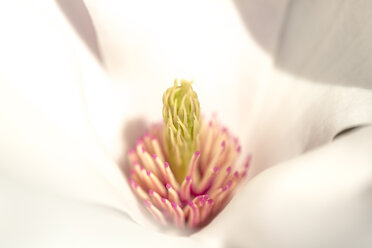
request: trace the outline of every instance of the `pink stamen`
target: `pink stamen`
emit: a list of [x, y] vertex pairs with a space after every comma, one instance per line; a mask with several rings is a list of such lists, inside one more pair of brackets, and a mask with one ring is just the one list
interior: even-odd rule
[[185, 201], [189, 201], [190, 199], [191, 189], [191, 185], [192, 181], [190, 176], [187, 176], [183, 183], [182, 183], [181, 187], [181, 191], [180, 195], [182, 200]]
[[174, 189], [170, 187], [169, 189], [168, 187], [168, 197], [170, 201], [174, 202], [179, 205], [180, 205], [180, 201], [179, 197], [177, 193]]
[[164, 166], [164, 164], [160, 158], [159, 157], [155, 157], [157, 158], [154, 158], [155, 162], [156, 165], [155, 165], [158, 172], [160, 172], [159, 178], [161, 175], [161, 178], [164, 180], [162, 181], [167, 180], [166, 174]]
[[248, 155], [247, 160], [244, 166], [246, 170], [247, 168], [248, 170], [249, 164], [250, 166], [251, 158], [252, 158], [251, 155]]
[[151, 207], [151, 203], [147, 200], [144, 200], [145, 205], [150, 208]]
[[140, 157], [143, 162], [144, 167], [148, 170], [155, 174], [156, 176], [160, 176], [160, 174], [159, 170], [158, 170], [154, 160], [150, 155], [150, 154], [146, 151], [141, 154], [139, 154]]
[[166, 213], [166, 215], [170, 218], [175, 218], [175, 213], [173, 207], [171, 205], [170, 201], [168, 199], [162, 198], [161, 200], [163, 208]]
[[230, 180], [227, 184], [228, 187], [231, 187], [232, 181]]
[[208, 201], [207, 199], [207, 203], [203, 209], [202, 208], [201, 215], [201, 221], [205, 221], [210, 214], [214, 203], [214, 200], [213, 199], [209, 199]]
[[228, 178], [230, 174], [231, 170], [231, 166], [230, 166], [226, 168], [226, 173], [219, 173], [215, 180], [214, 179], [213, 185], [212, 185], [210, 190], [214, 190], [218, 188], [219, 186], [220, 188], [222, 184], [223, 185], [225, 181], [227, 181]]
[[195, 181], [194, 178], [196, 167], [197, 164], [200, 156], [200, 151], [196, 151], [193, 155], [191, 161], [190, 160], [189, 171], [188, 176], [190, 176], [193, 180], [194, 181]]
[[178, 227], [182, 227], [184, 224], [184, 214], [181, 208], [178, 206], [176, 202], [172, 202], [171, 204], [173, 209], [174, 209], [174, 211], [176, 215], [175, 222]]
[[152, 201], [159, 209], [164, 209], [165, 207], [165, 205], [163, 204], [161, 196], [156, 192], [155, 191], [151, 191], [151, 193], [149, 190], [149, 194]]
[[174, 175], [171, 170], [168, 163], [166, 162], [165, 161], [164, 167], [165, 171], [165, 175], [166, 181], [170, 183], [173, 188], [178, 191], [179, 189], [179, 185], [174, 176]]
[[156, 138], [153, 137], [152, 141], [151, 142], [155, 153], [159, 158], [160, 156], [161, 161], [164, 161], [164, 155], [160, 147], [160, 145]]
[[241, 146], [238, 146], [237, 148], [237, 152], [240, 153], [241, 151]]
[[218, 149], [220, 150], [215, 152], [215, 153], [204, 169], [206, 170], [204, 171], [208, 171], [211, 167], [212, 166], [216, 164], [217, 164], [218, 161], [220, 161], [224, 152], [226, 147], [224, 146], [220, 146]]
[[234, 173], [235, 178], [238, 179], [239, 179], [239, 173], [240, 172], [236, 171]]
[[167, 223], [162, 213], [147, 200], [144, 200], [144, 202], [146, 206], [149, 211], [154, 217], [155, 218], [164, 225], [167, 225]]
[[243, 171], [242, 176], [242, 178], [245, 178], [247, 174], [247, 171]]
[[166, 195], [166, 191], [163, 185], [159, 179], [149, 171], [146, 172], [150, 180], [150, 184], [149, 182], [150, 187], [152, 186], [158, 193], [164, 196]]
[[200, 155], [200, 151], [196, 151], [194, 154], [195, 157], [198, 157]]
[[207, 189], [212, 183], [214, 178], [215, 178], [218, 171], [218, 167], [216, 165], [213, 170], [210, 173], [209, 171], [209, 175], [205, 175], [199, 183], [193, 187], [193, 190], [198, 194], [202, 193], [207, 190]]
[[197, 225], [199, 221], [199, 211], [192, 202], [189, 202], [188, 206], [190, 206], [191, 210], [190, 212], [189, 221], [188, 223], [189, 227], [193, 227], [197, 226]]
[[131, 183], [132, 188], [139, 198], [147, 200], [148, 198], [148, 196], [142, 188], [136, 183], [132, 180]]
[[130, 184], [134, 186], [135, 187], [137, 187], [138, 186], [132, 178], [130, 178]]

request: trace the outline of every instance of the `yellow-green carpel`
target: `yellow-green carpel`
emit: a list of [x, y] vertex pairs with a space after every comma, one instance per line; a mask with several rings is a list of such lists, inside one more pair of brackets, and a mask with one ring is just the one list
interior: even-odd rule
[[200, 128], [201, 124], [200, 113], [200, 106], [197, 95], [193, 89], [192, 90], [191, 82], [184, 80], [175, 80], [173, 87], [167, 89], [163, 96], [163, 115], [165, 128], [164, 129], [165, 140], [169, 163], [174, 174], [178, 182], [181, 183], [185, 178], [187, 173], [190, 160], [193, 154], [199, 149], [200, 139]]

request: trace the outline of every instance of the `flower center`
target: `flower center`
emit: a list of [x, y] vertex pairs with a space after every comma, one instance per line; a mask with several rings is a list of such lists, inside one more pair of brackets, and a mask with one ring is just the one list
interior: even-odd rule
[[164, 124], [153, 125], [145, 135], [137, 141], [136, 148], [129, 152], [129, 160], [131, 169], [130, 182], [133, 190], [139, 198], [143, 200], [148, 210], [160, 223], [167, 225], [171, 223], [179, 227], [195, 228], [204, 226], [220, 212], [229, 201], [241, 182], [245, 177], [251, 160], [249, 155], [244, 167], [240, 169], [234, 169], [234, 164], [241, 150], [238, 139], [231, 135], [227, 128], [221, 126], [214, 117], [207, 125], [200, 121], [200, 109], [198, 99], [189, 82], [181, 79], [181, 85], [176, 81], [173, 87], [169, 88], [164, 94], [163, 99], [164, 106], [163, 110]]

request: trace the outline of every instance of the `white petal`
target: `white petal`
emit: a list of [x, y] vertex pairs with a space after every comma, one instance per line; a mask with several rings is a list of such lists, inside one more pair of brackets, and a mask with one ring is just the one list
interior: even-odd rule
[[[31, 188], [42, 188], [59, 195], [110, 205], [129, 212], [139, 221], [144, 220], [138, 209], [136, 201], [131, 193], [127, 183], [114, 161], [106, 154], [91, 125], [85, 104], [83, 85], [83, 80], [87, 79], [86, 74], [82, 75], [81, 67], [71, 44], [76, 44], [71, 37], [71, 33], [65, 33], [66, 29], [61, 28], [58, 22], [59, 18], [50, 18], [42, 5], [33, 4], [23, 1], [13, 1], [0, 4], [2, 39], [0, 50], [1, 55], [0, 63], [1, 69], [0, 78], [0, 111], [1, 127], [0, 131], [1, 161], [0, 169], [4, 175], [16, 181], [23, 181]], [[58, 14], [54, 8], [49, 10]], [[21, 3], [24, 8], [17, 8]]]
[[[36, 191], [19, 182], [15, 182], [6, 178], [1, 178], [0, 183], [0, 216], [2, 220], [0, 227], [1, 234], [0, 239], [0, 245], [3, 247], [75, 247], [79, 248], [84, 247], [141, 247], [145, 248], [154, 247], [174, 248], [175, 247], [221, 247], [215, 245], [211, 246], [203, 241], [186, 237], [171, 236], [155, 232], [133, 222], [127, 214], [119, 209], [98, 203], [75, 201], [37, 190]], [[11, 194], [6, 190], [12, 188]]]
[[298, 1], [289, 1], [287, 12], [286, 21], [282, 29], [282, 33], [277, 55], [276, 63], [281, 69], [304, 78], [321, 83], [362, 87], [371, 88], [371, 72], [370, 68], [371, 60], [370, 52], [372, 48], [370, 35], [372, 27], [372, 23], [370, 19], [372, 11], [371, 1], [366, 0], [356, 2], [344, 1], [321, 1], [314, 3]]
[[224, 238], [226, 247], [258, 247], [262, 248], [277, 247], [369, 247], [372, 241], [372, 216], [370, 210], [372, 206], [371, 196], [372, 170], [371, 164], [372, 160], [370, 149], [372, 145], [372, 127], [367, 127], [354, 132], [347, 136], [343, 137], [328, 145], [302, 156], [276, 166], [267, 170], [250, 181], [217, 219], [197, 236], [215, 236]]
[[[372, 92], [364, 89], [325, 85], [303, 80], [276, 71], [271, 74], [271, 81], [263, 87], [252, 111], [246, 111], [244, 105], [240, 107], [242, 123], [240, 134], [243, 138], [243, 150], [253, 153], [254, 161], [250, 177], [278, 163], [302, 154], [312, 149], [332, 141], [336, 134], [347, 128], [363, 125], [372, 124]], [[244, 95], [244, 91], [240, 95]]]

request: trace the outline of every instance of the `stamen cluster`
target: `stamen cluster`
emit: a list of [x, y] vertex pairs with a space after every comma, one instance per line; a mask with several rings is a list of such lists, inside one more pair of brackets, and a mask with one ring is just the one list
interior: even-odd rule
[[239, 185], [246, 176], [250, 161], [250, 155], [242, 169], [235, 169], [234, 164], [241, 150], [238, 140], [230, 134], [228, 130], [220, 125], [214, 118], [208, 124], [201, 125], [199, 150], [194, 152], [188, 162], [185, 178], [180, 183], [176, 178], [169, 163], [169, 158], [174, 155], [167, 147], [163, 124], [155, 125], [141, 138], [137, 142], [136, 148], [129, 151], [130, 173], [130, 183], [134, 192], [145, 204], [150, 213], [161, 223], [165, 225], [173, 224], [180, 228], [184, 227], [195, 228], [202, 227], [211, 221], [224, 207], [229, 201]]

